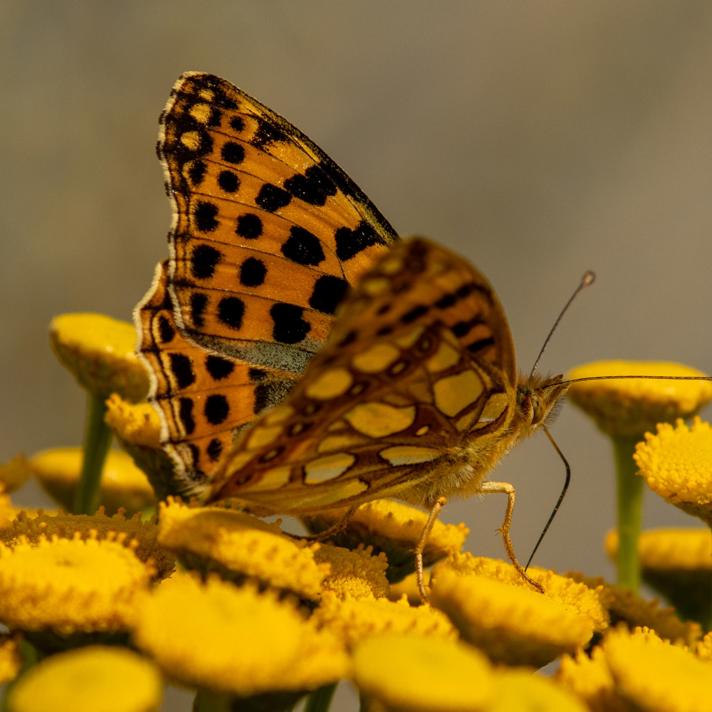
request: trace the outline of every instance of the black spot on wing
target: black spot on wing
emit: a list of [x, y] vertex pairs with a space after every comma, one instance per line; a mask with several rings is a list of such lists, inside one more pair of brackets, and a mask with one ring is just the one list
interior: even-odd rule
[[309, 302], [310, 307], [327, 314], [334, 314], [336, 309], [343, 300], [348, 290], [349, 286], [348, 282], [341, 278], [330, 275], [323, 275], [316, 280]]
[[254, 239], [259, 237], [262, 233], [263, 227], [261, 219], [256, 215], [252, 213], [247, 213], [239, 216], [237, 220], [236, 229], [236, 234], [247, 239]]
[[303, 319], [304, 308], [288, 303], [277, 302], [270, 307], [270, 315], [273, 321], [273, 338], [277, 341], [283, 343], [292, 344], [297, 343], [305, 338], [310, 329], [309, 323]]
[[208, 201], [198, 201], [193, 212], [195, 223], [198, 230], [204, 232], [213, 232], [219, 225], [217, 218], [218, 212], [218, 206]]
[[224, 324], [236, 330], [241, 328], [245, 310], [244, 302], [238, 297], [231, 296], [221, 298], [218, 304], [218, 319]]
[[269, 212], [274, 212], [279, 209], [288, 205], [292, 197], [286, 190], [270, 183], [264, 183], [261, 187], [255, 200], [256, 205]]
[[198, 279], [207, 279], [213, 277], [216, 267], [222, 259], [222, 254], [218, 249], [206, 244], [199, 244], [193, 250], [191, 256], [191, 270], [194, 277]]
[[326, 203], [327, 198], [336, 194], [336, 187], [326, 174], [317, 166], [310, 166], [305, 170], [304, 174], [296, 174], [284, 181], [284, 188], [292, 194], [293, 196], [313, 205], [322, 206]]
[[229, 414], [229, 405], [226, 397], [221, 394], [211, 394], [206, 399], [204, 407], [204, 414], [209, 423], [213, 425], [218, 425], [225, 422]]
[[206, 294], [199, 292], [193, 292], [190, 297], [191, 313], [191, 317], [193, 325], [198, 328], [202, 327], [204, 324], [204, 313], [208, 302], [208, 298]]
[[347, 261], [365, 249], [372, 245], [379, 244], [386, 244], [382, 238], [369, 223], [365, 221], [361, 221], [354, 230], [347, 227], [341, 227], [337, 229], [335, 233], [336, 253], [338, 258], [343, 261]]
[[281, 248], [282, 254], [288, 259], [298, 264], [309, 266], [313, 266], [320, 263], [326, 258], [321, 244], [318, 238], [311, 232], [299, 226], [292, 226], [290, 230], [290, 235]]
[[196, 379], [190, 358], [184, 354], [174, 353], [170, 353], [169, 356], [171, 371], [175, 379], [179, 389], [183, 389], [193, 384]]
[[206, 369], [214, 381], [219, 381], [231, 375], [234, 370], [235, 366], [233, 362], [216, 355], [211, 354], [206, 357], [205, 363]]
[[250, 287], [255, 287], [263, 284], [267, 273], [267, 268], [262, 260], [254, 257], [249, 257], [241, 264], [239, 271], [239, 280], [242, 285]]

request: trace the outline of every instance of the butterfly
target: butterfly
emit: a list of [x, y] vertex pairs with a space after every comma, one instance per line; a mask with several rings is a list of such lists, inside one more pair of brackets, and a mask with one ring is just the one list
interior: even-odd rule
[[225, 80], [208, 74], [188, 73], [179, 77], [162, 117], [158, 149], [175, 212], [169, 237], [170, 259], [157, 267], [153, 284], [135, 311], [140, 353], [151, 375], [150, 399], [161, 415], [163, 447], [174, 463], [175, 491], [213, 501], [230, 498], [259, 513], [304, 514], [334, 507], [353, 507], [376, 498], [393, 497], [430, 507], [429, 527], [448, 496], [498, 492], [509, 496], [503, 532], [508, 555], [520, 570], [508, 534], [515, 494], [509, 483], [484, 481], [489, 470], [518, 440], [539, 428], [565, 390], [562, 377], [518, 379], [512, 336], [501, 304], [488, 280], [463, 258], [423, 238], [399, 241], [394, 230], [348, 176], [297, 128]]

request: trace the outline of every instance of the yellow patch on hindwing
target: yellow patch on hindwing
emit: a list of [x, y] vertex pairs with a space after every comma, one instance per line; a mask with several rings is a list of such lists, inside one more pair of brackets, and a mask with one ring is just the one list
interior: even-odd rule
[[355, 456], [348, 453], [341, 452], [322, 457], [312, 461], [305, 466], [305, 481], [308, 485], [326, 481], [338, 477], [343, 474], [353, 465], [356, 460]]
[[432, 448], [416, 446], [394, 446], [385, 449], [379, 452], [380, 457], [395, 466], [418, 464], [432, 461], [438, 458], [442, 454], [439, 450]]
[[388, 436], [402, 431], [411, 426], [415, 420], [416, 412], [416, 406], [396, 407], [380, 402], [368, 402], [357, 405], [346, 413], [344, 417], [355, 430], [367, 436], [375, 438]]
[[400, 355], [400, 351], [394, 346], [388, 343], [377, 343], [353, 357], [353, 366], [364, 373], [376, 373], [386, 370]]
[[343, 394], [352, 384], [353, 378], [349, 372], [343, 368], [335, 368], [326, 371], [317, 378], [308, 384], [305, 390], [306, 396], [319, 400], [329, 400]]
[[473, 371], [467, 370], [454, 375], [441, 378], [433, 386], [436, 407], [447, 416], [453, 417], [477, 400], [483, 389], [482, 379]]

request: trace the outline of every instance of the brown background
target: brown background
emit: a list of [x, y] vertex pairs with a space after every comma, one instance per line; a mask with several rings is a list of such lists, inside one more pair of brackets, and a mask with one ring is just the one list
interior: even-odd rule
[[[84, 398], [48, 350], [46, 329], [52, 314], [89, 309], [127, 318], [149, 284], [155, 262], [167, 255], [165, 238], [170, 216], [154, 151], [158, 117], [176, 75], [190, 68], [222, 74], [290, 119], [325, 149], [357, 181], [402, 234], [423, 233], [462, 252], [490, 276], [507, 308], [523, 371], [530, 365], [557, 311], [586, 268], [598, 271], [598, 285], [579, 300], [553, 340], [542, 369], [555, 372], [600, 357], [672, 358], [712, 371], [709, 305], [712, 256], [712, 4], [705, 2], [570, 2], [287, 2], [38, 2], [0, 1], [0, 58], [2, 62], [0, 258], [3, 417], [0, 432], [0, 457], [80, 440]], [[543, 565], [612, 575], [600, 545], [614, 515], [609, 444], [568, 404], [552, 430], [573, 465], [573, 487], [537, 561]], [[527, 554], [557, 495], [563, 476], [561, 464], [543, 436], [520, 446], [496, 472], [520, 489], [513, 535], [521, 556]], [[502, 557], [496, 530], [505, 502], [497, 497], [451, 505], [444, 518], [472, 526], [471, 549]], [[647, 524], [698, 524], [650, 495], [646, 508]], [[40, 495], [29, 490], [18, 498], [22, 503], [38, 503]]]

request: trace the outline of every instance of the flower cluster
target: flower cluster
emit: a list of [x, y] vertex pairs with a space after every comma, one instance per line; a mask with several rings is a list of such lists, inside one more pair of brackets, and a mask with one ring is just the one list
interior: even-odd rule
[[[712, 536], [708, 528], [646, 532], [634, 540], [635, 560], [643, 579], [676, 607], [639, 596], [630, 585], [615, 585], [589, 575], [530, 568], [528, 575], [544, 592], [535, 589], [510, 563], [465, 553], [466, 526], [435, 522], [423, 552], [430, 600], [422, 600], [415, 581], [415, 549], [427, 520], [427, 513], [386, 499], [366, 504], [341, 522], [344, 512], [327, 510], [304, 521], [309, 535], [286, 535], [282, 522], [268, 522], [226, 506], [200, 506], [162, 495], [161, 486], [169, 465], [158, 444], [160, 425], [142, 400], [147, 388], [128, 343], [126, 326], [85, 314], [60, 317], [52, 323], [52, 347], [100, 406], [102, 428], [108, 424], [130, 454], [109, 450], [95, 493], [85, 493], [93, 477], [86, 465], [102, 448], [61, 448], [15, 459], [0, 468], [0, 620], [7, 632], [0, 637], [0, 682], [7, 683], [7, 709], [12, 712], [58, 709], [145, 712], [159, 709], [165, 680], [192, 689], [198, 712], [223, 709], [291, 710], [305, 696], [308, 711], [327, 710], [336, 684], [347, 680], [360, 693], [363, 710], [442, 712], [537, 710], [582, 712], [586, 710], [711, 710], [712, 624]], [[712, 487], [712, 429], [698, 419], [690, 426], [674, 419], [696, 410], [709, 396], [707, 383], [699, 382], [696, 397], [688, 383], [664, 381], [664, 394], [647, 381], [582, 382], [586, 394], [574, 396], [612, 437], [628, 442], [636, 480], [709, 524]], [[59, 507], [49, 512], [15, 508], [9, 495], [31, 477], [39, 481]], [[608, 534], [605, 547], [613, 558], [630, 545], [619, 531]], [[672, 422], [643, 437], [643, 430], [662, 416]], [[560, 666], [553, 678], [536, 672], [555, 660]], [[619, 367], [630, 374], [636, 363]], [[676, 399], [675, 382], [685, 393]]]

